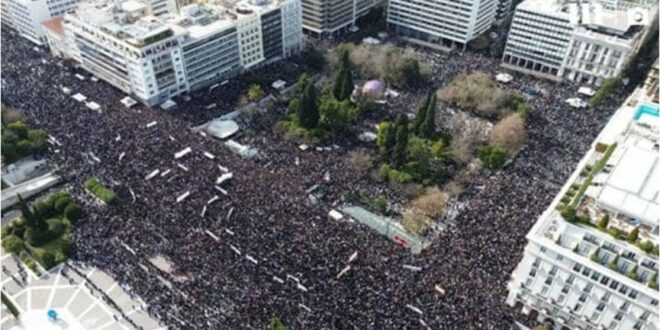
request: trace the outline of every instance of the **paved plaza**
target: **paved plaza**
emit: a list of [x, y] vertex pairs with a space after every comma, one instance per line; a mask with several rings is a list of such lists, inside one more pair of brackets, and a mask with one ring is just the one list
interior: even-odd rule
[[[19, 320], [15, 320], [3, 304], [1, 329], [52, 330], [65, 329], [69, 330], [96, 329], [100, 330], [127, 329], [166, 329], [146, 313], [144, 304], [137, 298], [132, 297], [114, 280], [101, 270], [78, 264], [68, 263], [62, 264], [43, 274], [38, 276], [24, 266], [16, 255], [2, 252], [2, 290], [14, 303], [20, 314]], [[50, 321], [46, 313], [51, 309], [56, 311], [58, 315], [57, 321]]]

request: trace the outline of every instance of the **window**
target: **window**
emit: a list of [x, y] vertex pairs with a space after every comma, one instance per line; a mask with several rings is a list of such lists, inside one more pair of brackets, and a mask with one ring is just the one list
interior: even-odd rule
[[552, 285], [553, 279], [553, 277], [549, 277], [547, 278], [546, 279], [545, 284], [548, 285]]
[[535, 277], [536, 273], [536, 269], [534, 268], [533, 267], [530, 271], [529, 276], [534, 277]]
[[584, 291], [584, 292], [589, 293], [590, 293], [593, 288], [593, 284], [591, 283], [589, 283], [585, 286]]
[[592, 280], [597, 281], [599, 280], [600, 276], [600, 274], [599, 273], [594, 271], [594, 272], [591, 277]]
[[620, 293], [624, 295], [627, 293], [628, 289], [628, 287], [624, 285], [623, 284], [619, 290]]
[[550, 270], [549, 274], [554, 276], [554, 274], [555, 276], [558, 270], [558, 267], [556, 266], [552, 266], [551, 270]]
[[631, 289], [631, 290], [628, 296], [629, 296], [629, 298], [633, 299], [633, 300], [637, 298], [638, 291], [637, 291], [633, 289]]
[[576, 312], [579, 312], [581, 310], [582, 306], [580, 303], [577, 303], [574, 308], [573, 310]]
[[650, 315], [651, 314], [647, 311], [644, 311], [642, 315], [640, 316], [640, 320], [646, 321]]
[[557, 253], [556, 258], [558, 261], [563, 261], [563, 256], [559, 254], [558, 255]]
[[658, 306], [658, 301], [657, 299], [653, 299], [650, 304], [653, 306]]
[[608, 284], [609, 280], [610, 279], [606, 276], [603, 276], [600, 281], [601, 284], [606, 286]]
[[626, 301], [621, 305], [620, 309], [623, 311], [627, 311], [630, 305], [631, 304], [627, 301]]
[[565, 294], [569, 292], [569, 287], [570, 286], [566, 285], [562, 288], [561, 292]]
[[549, 287], [548, 286], [544, 286], [542, 289], [541, 294], [542, 296], [546, 296], [549, 290]]
[[561, 296], [560, 294], [558, 298], [558, 302], [559, 304], [563, 303], [564, 299], [565, 301], [565, 295], [561, 294]]
[[581, 269], [581, 265], [577, 263], [576, 263], [573, 268], [573, 271], [577, 272], [578, 273], [579, 273]]
[[608, 302], [611, 296], [611, 293], [610, 292], [606, 292], [602, 297], [601, 300], [605, 302]]
[[542, 253], [546, 253], [547, 250], [546, 249], [543, 245], [540, 249], [540, 250]]
[[591, 317], [591, 319], [594, 323], [595, 322], [599, 319], [600, 315], [599, 313], [595, 312], [594, 312]]
[[573, 284], [573, 283], [575, 279], [575, 275], [571, 274], [566, 281], [567, 284]]
[[615, 316], [615, 320], [620, 321], [621, 321], [623, 317], [623, 313], [619, 311]]
[[582, 275], [585, 275], [583, 276], [588, 277], [590, 275], [591, 271], [589, 268], [585, 267], [583, 271], [582, 270]]
[[587, 295], [583, 293], [583, 295], [582, 293], [579, 299], [580, 302], [584, 303], [586, 301], [587, 297]]
[[611, 284], [610, 283], [610, 288], [614, 290], [616, 290], [619, 284], [617, 281], [613, 280]]
[[598, 312], [602, 312], [605, 308], [605, 304], [601, 302], [602, 303], [599, 303], [596, 309]]

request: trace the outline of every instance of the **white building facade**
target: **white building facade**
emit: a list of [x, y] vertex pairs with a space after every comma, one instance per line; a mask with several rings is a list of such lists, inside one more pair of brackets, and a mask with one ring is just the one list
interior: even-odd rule
[[42, 28], [42, 23], [52, 18], [62, 16], [68, 11], [74, 9], [81, 0], [4, 0], [1, 2], [2, 10], [2, 23], [14, 29], [23, 37], [39, 45], [43, 45], [45, 42], [44, 30]]
[[608, 1], [592, 0], [582, 3], [559, 0], [526, 0], [516, 8], [503, 56], [503, 66], [510, 69], [538, 75], [555, 80], [569, 80], [589, 84], [599, 84], [605, 79], [618, 75], [637, 52], [647, 35], [650, 26], [657, 23], [657, 4], [643, 1], [633, 4], [622, 1], [614, 7]]
[[[509, 292], [507, 302], [536, 322], [548, 322], [556, 329], [625, 329], [652, 330], [660, 328], [658, 278], [658, 215], [660, 211], [660, 200], [657, 182], [660, 178], [660, 163], [656, 144], [660, 122], [657, 116], [658, 104], [653, 104], [641, 87], [612, 118], [557, 197], [527, 235], [528, 242], [522, 260], [512, 274], [508, 286]], [[577, 212], [566, 212], [568, 208]]]
[[357, 19], [367, 14], [373, 8], [382, 4], [383, 0], [302, 0], [303, 20], [303, 25], [304, 29], [316, 35], [329, 35], [343, 31], [354, 26]]
[[213, 5], [202, 5], [194, 4], [182, 7], [179, 13], [154, 16], [149, 3], [133, 0], [123, 2], [101, 1], [82, 3], [78, 10], [64, 17], [64, 41], [66, 45], [65, 55], [79, 62], [84, 69], [146, 104], [153, 105], [164, 102], [175, 96], [190, 92], [230, 78], [243, 71], [293, 55], [302, 49], [301, 7], [299, 0], [266, 1], [254, 2], [243, 1], [230, 8]]
[[464, 46], [469, 42], [488, 30], [494, 22], [499, 1], [495, 0], [390, 0], [388, 5], [387, 20], [388, 26], [397, 33], [414, 39], [436, 44], [454, 46]]

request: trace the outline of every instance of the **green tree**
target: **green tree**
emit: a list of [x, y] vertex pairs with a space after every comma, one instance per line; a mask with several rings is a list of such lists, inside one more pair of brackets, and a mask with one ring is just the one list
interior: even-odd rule
[[609, 263], [608, 267], [613, 270], [618, 270], [618, 261], [619, 257], [618, 255]]
[[635, 243], [637, 241], [639, 234], [639, 229], [640, 228], [636, 227], [628, 233], [627, 237], [627, 241], [631, 243]]
[[270, 326], [271, 330], [288, 330], [290, 329], [286, 326], [284, 324], [278, 317], [272, 317], [270, 322]]
[[627, 275], [628, 277], [634, 280], [637, 280], [638, 275], [637, 272], [637, 266], [636, 264], [628, 271]]
[[351, 70], [349, 60], [349, 50], [345, 47], [341, 47], [339, 50], [339, 71], [334, 83], [332, 91], [333, 95], [337, 100], [342, 101], [350, 98], [354, 88], [354, 84]]
[[26, 225], [26, 226], [31, 227], [36, 227], [37, 223], [36, 217], [35, 215], [30, 209], [26, 202], [25, 202], [20, 194], [17, 194], [18, 200], [18, 205]]
[[392, 160], [392, 165], [396, 168], [400, 168], [406, 161], [408, 154], [408, 118], [404, 114], [400, 114], [398, 118], [395, 127], [396, 127], [395, 144], [393, 149]]
[[658, 289], [658, 279], [657, 281], [658, 276], [658, 272], [655, 272], [650, 278], [648, 283], [649, 287], [650, 287], [654, 289]]
[[425, 112], [425, 117], [419, 130], [418, 134], [422, 137], [427, 139], [431, 139], [435, 134], [436, 126], [435, 127], [436, 104], [436, 96], [434, 92], [430, 97], [430, 101], [427, 108]]
[[599, 255], [600, 249], [600, 247], [597, 247], [595, 251], [592, 253], [590, 257], [591, 261], [596, 262], [598, 262], [600, 259]]
[[431, 98], [429, 93], [419, 105], [415, 118], [413, 122], [413, 126], [412, 128], [414, 133], [417, 134], [420, 132], [420, 128], [425, 120], [426, 116], [426, 113], [429, 107], [430, 102]]
[[325, 94], [320, 101], [319, 111], [321, 116], [321, 125], [325, 128], [335, 132], [345, 128], [356, 116], [355, 110], [348, 101], [338, 101]]
[[259, 100], [262, 96], [263, 95], [263, 91], [260, 85], [258, 84], [251, 84], [248, 89], [247, 96], [250, 101], [255, 101]]
[[498, 146], [493, 146], [490, 145], [479, 148], [479, 158], [485, 167], [492, 169], [497, 169], [502, 167], [505, 163], [507, 158], [507, 154], [505, 150]]
[[396, 143], [395, 132], [395, 128], [390, 122], [384, 121], [379, 124], [378, 133], [376, 142], [378, 147], [379, 152], [385, 159], [389, 161], [394, 147]]
[[312, 129], [316, 127], [318, 123], [319, 119], [318, 101], [315, 87], [313, 83], [308, 83], [302, 95], [299, 103], [298, 114], [298, 122], [301, 127], [308, 129]]
[[23, 240], [19, 237], [15, 235], [9, 235], [3, 239], [2, 242], [2, 246], [6, 251], [15, 253], [19, 253], [23, 248]]
[[605, 214], [599, 221], [597, 225], [598, 228], [602, 230], [606, 229], [609, 223], [609, 214]]

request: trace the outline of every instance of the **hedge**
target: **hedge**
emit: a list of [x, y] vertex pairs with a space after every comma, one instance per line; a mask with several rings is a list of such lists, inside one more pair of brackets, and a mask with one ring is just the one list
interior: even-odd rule
[[4, 291], [2, 291], [1, 294], [1, 298], [2, 302], [14, 316], [14, 317], [18, 318], [20, 314], [18, 310], [11, 300], [7, 297]]
[[97, 178], [90, 178], [84, 182], [84, 187], [93, 194], [107, 204], [111, 204], [114, 203], [117, 197], [115, 193], [111, 190], [102, 185]]
[[45, 231], [34, 228], [28, 227], [25, 234], [25, 237], [28, 243], [33, 246], [40, 246], [60, 236], [66, 229], [66, 227], [63, 222], [59, 219], [48, 219], [46, 221], [48, 225], [48, 229]]
[[23, 240], [19, 237], [15, 235], [11, 234], [13, 235], [9, 235], [2, 240], [2, 246], [6, 251], [15, 253], [19, 253], [23, 248]]
[[75, 223], [81, 216], [82, 214], [82, 210], [80, 206], [76, 203], [74, 202], [69, 204], [68, 204], [64, 210], [64, 215], [71, 223]]

